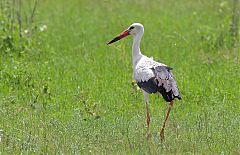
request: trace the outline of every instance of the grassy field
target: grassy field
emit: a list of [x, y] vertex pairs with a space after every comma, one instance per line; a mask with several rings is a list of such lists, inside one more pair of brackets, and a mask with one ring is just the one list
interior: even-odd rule
[[[29, 41], [30, 48], [25, 48], [23, 52], [13, 51], [0, 53], [0, 154], [141, 154], [240, 154], [240, 75], [239, 44], [235, 49], [231, 48], [232, 42], [230, 33], [232, 1], [228, 0], [201, 0], [197, 1], [189, 0], [176, 1], [172, 0], [157, 0], [153, 1], [141, 0], [128, 1], [124, 0], [117, 1], [103, 0], [60, 0], [56, 1], [40, 0], [37, 4], [34, 24], [38, 26], [33, 42]], [[154, 95], [150, 96], [150, 110], [151, 120], [150, 129], [153, 136], [148, 141], [145, 137], [146, 128], [145, 121], [145, 106], [142, 93], [132, 83], [131, 48], [132, 36], [110, 46], [105, 43], [134, 22], [141, 22], [145, 27], [145, 32], [142, 40], [141, 51], [148, 56], [152, 56], [156, 59], [172, 67], [182, 95], [183, 100], [175, 102], [165, 131], [166, 137], [165, 142], [161, 143], [159, 133], [168, 105], [161, 97]], [[38, 31], [42, 25], [46, 25], [44, 32]]]

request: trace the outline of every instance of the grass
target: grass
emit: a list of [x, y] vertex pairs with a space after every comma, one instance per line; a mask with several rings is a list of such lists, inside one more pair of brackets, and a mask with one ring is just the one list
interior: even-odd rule
[[[239, 48], [234, 52], [231, 48], [231, 36], [229, 30], [231, 19], [231, 1], [221, 0], [206, 1], [208, 0], [194, 1], [187, 0], [179, 1], [166, 1], [162, 0], [152, 1], [132, 1], [122, 0], [117, 2], [108, 0], [103, 1], [73, 0], [69, 1], [60, 0], [56, 1], [39, 1], [37, 5], [37, 15], [36, 25], [47, 25], [47, 31], [38, 34], [40, 38], [35, 45], [20, 56], [15, 51], [11, 54], [1, 54], [0, 59], [0, 154], [141, 154], [240, 154], [240, 87]], [[166, 142], [161, 143], [159, 133], [168, 106], [161, 97], [154, 95], [150, 96], [150, 108], [151, 120], [150, 129], [153, 137], [148, 141], [144, 136], [146, 131], [145, 124], [145, 107], [142, 93], [132, 85], [131, 50], [132, 36], [110, 46], [106, 46], [106, 42], [134, 22], [141, 22], [145, 27], [145, 33], [142, 40], [141, 49], [143, 53], [171, 66], [182, 94], [183, 100], [176, 101], [170, 115], [166, 129]]]

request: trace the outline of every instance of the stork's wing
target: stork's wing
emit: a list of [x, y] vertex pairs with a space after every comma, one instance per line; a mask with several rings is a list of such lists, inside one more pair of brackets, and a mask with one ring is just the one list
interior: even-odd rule
[[153, 68], [151, 68], [155, 76], [147, 81], [138, 83], [138, 86], [144, 90], [149, 93], [154, 93], [158, 92], [161, 93], [161, 94], [165, 100], [169, 102], [173, 100], [176, 98], [181, 99], [181, 97], [175, 80], [174, 79], [173, 75], [171, 72], [172, 68], [165, 66], [157, 66]]

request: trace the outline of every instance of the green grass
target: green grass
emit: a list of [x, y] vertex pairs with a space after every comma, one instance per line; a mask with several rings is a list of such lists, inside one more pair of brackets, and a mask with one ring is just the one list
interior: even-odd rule
[[[231, 48], [231, 37], [229, 31], [231, 19], [231, 1], [208, 0], [194, 1], [189, 0], [177, 1], [172, 0], [166, 1], [162, 0], [150, 1], [143, 0], [137, 1], [120, 0], [122, 1], [73, 0], [69, 1], [60, 0], [56, 1], [38, 1], [36, 25], [47, 25], [47, 31], [40, 33], [41, 37], [36, 47], [20, 56], [14, 52], [10, 57], [8, 53], [0, 55], [0, 154], [56, 154], [213, 154], [240, 154], [240, 76], [239, 45], [235, 53]], [[153, 137], [147, 141], [145, 137], [145, 106], [142, 93], [131, 85], [132, 79], [131, 36], [110, 46], [105, 45], [107, 41], [135, 22], [141, 22], [145, 27], [145, 31], [141, 45], [142, 52], [174, 68], [174, 72], [183, 100], [175, 102], [165, 131], [166, 137], [165, 143], [161, 143], [159, 134], [167, 108], [167, 104], [160, 96], [150, 95], [150, 110], [151, 120], [150, 129]]]

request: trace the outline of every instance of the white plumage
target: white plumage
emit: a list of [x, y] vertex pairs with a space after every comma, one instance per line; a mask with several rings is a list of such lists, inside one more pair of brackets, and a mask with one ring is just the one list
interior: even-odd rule
[[141, 54], [140, 58], [133, 66], [133, 73], [134, 77], [133, 75], [135, 81], [138, 82], [142, 82], [147, 81], [151, 78], [155, 76], [152, 69], [150, 69], [158, 66], [166, 66], [165, 64], [159, 63], [153, 60], [153, 58], [150, 58]]

